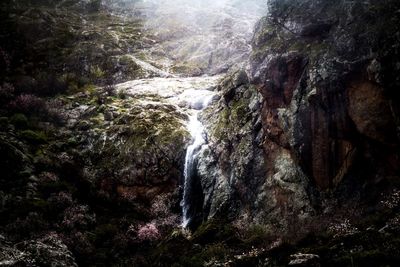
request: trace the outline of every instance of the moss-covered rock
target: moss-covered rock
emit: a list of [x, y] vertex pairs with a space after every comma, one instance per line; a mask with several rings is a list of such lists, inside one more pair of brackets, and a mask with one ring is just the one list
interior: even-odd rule
[[19, 114], [14, 114], [10, 119], [10, 123], [14, 125], [17, 129], [26, 129], [28, 126], [28, 121], [27, 117], [23, 114], [17, 113]]
[[23, 139], [32, 144], [36, 144], [35, 145], [46, 143], [47, 139], [47, 136], [43, 133], [45, 132], [41, 132], [30, 130], [26, 130], [19, 132], [19, 136]]

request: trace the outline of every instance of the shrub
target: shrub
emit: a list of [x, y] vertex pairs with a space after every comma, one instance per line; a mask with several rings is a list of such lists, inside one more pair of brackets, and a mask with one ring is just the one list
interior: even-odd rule
[[156, 241], [161, 238], [161, 236], [158, 229], [154, 223], [148, 223], [145, 225], [139, 226], [139, 228], [137, 232], [137, 237], [139, 241]]
[[69, 229], [86, 228], [91, 225], [92, 225], [96, 222], [96, 218], [95, 214], [93, 214], [89, 213], [89, 207], [85, 205], [76, 205], [78, 206], [74, 206], [67, 208], [67, 209], [64, 213], [64, 218], [62, 222], [62, 224], [65, 228]]
[[66, 192], [62, 191], [64, 192], [55, 193], [51, 194], [50, 199], [49, 197], [48, 201], [54, 211], [61, 211], [69, 207], [73, 204], [73, 200], [72, 195], [68, 192]]
[[70, 232], [66, 234], [61, 236], [63, 241], [71, 250], [76, 256], [78, 261], [88, 257], [92, 256], [94, 251], [94, 247], [90, 240], [87, 233], [78, 231], [72, 231], [72, 233]]
[[[26, 216], [18, 218], [7, 226], [6, 228], [8, 233], [10, 233], [14, 237], [18, 239], [21, 238], [28, 238], [34, 234], [46, 229], [48, 229], [48, 224], [40, 213], [30, 211]], [[30, 210], [32, 210], [32, 207], [30, 207]], [[38, 204], [34, 204], [32, 205], [36, 205]]]
[[116, 89], [114, 85], [110, 84], [109, 84], [105, 86], [104, 89], [104, 90], [108, 96], [115, 96], [116, 94]]
[[12, 124], [18, 129], [26, 129], [28, 126], [28, 121], [27, 117], [24, 114], [18, 113], [16, 114], [15, 114], [11, 117], [10, 122]]
[[117, 94], [118, 98], [122, 99], [126, 99], [127, 97], [127, 91], [125, 90], [119, 90]]
[[18, 96], [9, 104], [11, 111], [24, 113], [27, 114], [39, 114], [46, 110], [46, 106], [44, 100], [36, 96], [29, 94], [23, 94]]
[[49, 121], [58, 124], [60, 124], [66, 119], [60, 111], [60, 107], [62, 107], [64, 103], [60, 100], [54, 99], [48, 102], [46, 106], [46, 116], [48, 120]]
[[162, 195], [159, 195], [155, 197], [152, 203], [151, 210], [154, 215], [158, 217], [163, 216], [163, 217], [168, 215], [170, 212], [170, 210], [168, 206], [169, 196], [166, 194]]

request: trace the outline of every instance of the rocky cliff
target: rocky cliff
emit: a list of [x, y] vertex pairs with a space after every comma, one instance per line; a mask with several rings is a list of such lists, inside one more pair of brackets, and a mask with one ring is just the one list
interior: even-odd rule
[[254, 33], [252, 55], [247, 65], [229, 75], [220, 86], [222, 99], [204, 120], [208, 122], [208, 133], [211, 141], [199, 166], [200, 171], [203, 175], [207, 214], [212, 217], [222, 208], [258, 223], [275, 223], [286, 228], [293, 222], [285, 222], [284, 218], [300, 221], [321, 214], [336, 214], [348, 206], [360, 211], [368, 203], [378, 203], [379, 196], [390, 192], [398, 182], [399, 167], [399, 128], [398, 97], [395, 91], [400, 81], [393, 75], [399, 71], [399, 56], [397, 19], [398, 5], [394, 2], [382, 3], [377, 1], [329, 3], [325, 1], [271, 1], [269, 15], [259, 22]]

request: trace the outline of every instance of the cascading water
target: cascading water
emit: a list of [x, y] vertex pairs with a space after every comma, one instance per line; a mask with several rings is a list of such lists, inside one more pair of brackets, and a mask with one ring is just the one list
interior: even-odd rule
[[208, 93], [201, 96], [190, 103], [190, 106], [194, 109], [189, 121], [188, 125], [188, 129], [192, 137], [193, 142], [187, 149], [185, 161], [184, 172], [184, 187], [183, 198], [181, 204], [183, 217], [182, 222], [182, 227], [186, 228], [192, 219], [190, 211], [191, 206], [191, 194], [193, 191], [193, 187], [195, 183], [194, 179], [196, 178], [196, 159], [202, 146], [206, 143], [204, 128], [203, 124], [199, 121], [198, 117], [200, 112], [209, 105], [214, 95], [211, 91], [204, 91]]
[[200, 215], [202, 203], [202, 190], [199, 191], [200, 181], [197, 177], [197, 160], [202, 148], [207, 142], [204, 127], [200, 121], [199, 116], [204, 109], [208, 106], [216, 94], [214, 90], [221, 80], [222, 76], [217, 75], [213, 76], [191, 77], [184, 78], [180, 77], [158, 78], [135, 80], [116, 85], [118, 91], [123, 91], [127, 94], [136, 98], [142, 98], [142, 103], [147, 104], [152, 103], [152, 101], [142, 97], [150, 94], [150, 96], [157, 95], [166, 103], [170, 103], [183, 112], [188, 113], [189, 117], [187, 128], [192, 138], [192, 143], [187, 147], [184, 170], [183, 197], [181, 201], [181, 205], [183, 217], [181, 227], [190, 227], [192, 221], [194, 221], [194, 216]]

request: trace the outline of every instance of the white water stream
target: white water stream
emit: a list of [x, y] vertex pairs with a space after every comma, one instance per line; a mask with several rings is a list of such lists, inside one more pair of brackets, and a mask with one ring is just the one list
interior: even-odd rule
[[188, 125], [188, 129], [192, 137], [192, 143], [187, 149], [185, 160], [184, 173], [184, 185], [183, 198], [181, 204], [183, 217], [182, 220], [182, 227], [186, 228], [190, 222], [191, 218], [191, 214], [189, 213], [190, 205], [190, 194], [192, 190], [193, 179], [195, 178], [196, 170], [196, 159], [201, 148], [206, 142], [206, 136], [203, 125], [198, 118], [199, 114], [202, 110], [208, 106], [214, 96], [214, 93], [209, 91], [205, 91], [208, 92], [199, 98], [194, 98], [190, 106], [199, 109], [194, 111], [190, 118]]

